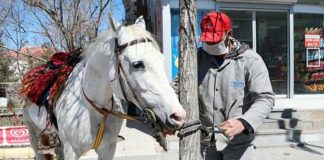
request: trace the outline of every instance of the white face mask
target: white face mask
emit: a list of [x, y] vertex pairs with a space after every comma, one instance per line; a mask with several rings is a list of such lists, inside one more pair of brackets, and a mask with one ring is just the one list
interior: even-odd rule
[[203, 50], [209, 54], [212, 55], [222, 55], [228, 53], [228, 49], [225, 45], [224, 40], [219, 43], [214, 45], [208, 45], [207, 43], [203, 42]]

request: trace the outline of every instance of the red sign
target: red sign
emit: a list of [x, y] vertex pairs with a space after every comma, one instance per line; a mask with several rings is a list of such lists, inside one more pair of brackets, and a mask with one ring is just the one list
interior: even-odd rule
[[0, 146], [15, 145], [26, 145], [30, 144], [29, 139], [29, 134], [28, 130], [26, 126], [7, 126], [3, 127], [0, 127]]
[[318, 35], [312, 34], [314, 35], [309, 34], [305, 34], [305, 47], [308, 48], [316, 48], [320, 47], [320, 35]]
[[0, 145], [3, 145], [4, 141], [4, 135], [3, 137], [4, 134], [3, 129], [0, 128]]
[[12, 144], [16, 144], [29, 143], [29, 134], [27, 128], [23, 126], [19, 127], [6, 128], [6, 140], [9, 145]]

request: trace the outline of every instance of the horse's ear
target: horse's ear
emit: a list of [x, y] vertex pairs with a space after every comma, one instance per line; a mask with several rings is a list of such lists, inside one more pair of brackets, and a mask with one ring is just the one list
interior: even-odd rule
[[136, 25], [138, 25], [143, 28], [146, 29], [145, 21], [143, 17], [144, 16], [141, 16], [137, 18], [135, 22]]
[[120, 32], [121, 28], [122, 28], [122, 24], [118, 22], [113, 18], [111, 13], [108, 14], [109, 20], [109, 22], [111, 27], [116, 33]]

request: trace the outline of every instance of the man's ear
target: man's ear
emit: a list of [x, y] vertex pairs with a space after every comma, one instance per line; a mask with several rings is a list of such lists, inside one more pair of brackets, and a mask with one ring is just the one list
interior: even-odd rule
[[232, 39], [232, 29], [228, 31], [225, 33], [225, 41], [226, 43], [224, 44], [227, 44], [231, 42], [230, 40]]
[[232, 34], [233, 30], [231, 28], [227, 33], [228, 36], [232, 36]]

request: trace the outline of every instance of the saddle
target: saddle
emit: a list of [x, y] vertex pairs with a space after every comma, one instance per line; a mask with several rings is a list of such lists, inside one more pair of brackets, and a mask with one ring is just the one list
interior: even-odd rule
[[80, 48], [69, 53], [65, 52], [60, 52], [53, 54], [48, 62], [37, 67], [32, 69], [24, 75], [21, 81], [21, 86], [18, 92], [22, 96], [26, 98], [39, 106], [43, 106], [45, 102], [48, 98], [52, 103], [59, 98], [58, 96], [60, 92], [63, 88], [64, 84], [75, 65], [79, 62], [80, 58], [80, 54], [82, 49]]
[[54, 128], [52, 128], [52, 124], [58, 129], [56, 118], [53, 112], [53, 107], [60, 96], [64, 88], [65, 83], [73, 69], [76, 64], [80, 61], [81, 57], [82, 49], [80, 48], [69, 53], [65, 52], [60, 52], [53, 54], [48, 62], [30, 70], [28, 73], [23, 76], [22, 81], [21, 87], [19, 90], [19, 94], [24, 97], [28, 99], [32, 102], [36, 104], [40, 107], [45, 106], [47, 113], [46, 124], [46, 128], [40, 133], [38, 141], [38, 153], [43, 154], [51, 154], [54, 152], [55, 148], [61, 145], [58, 135]]

